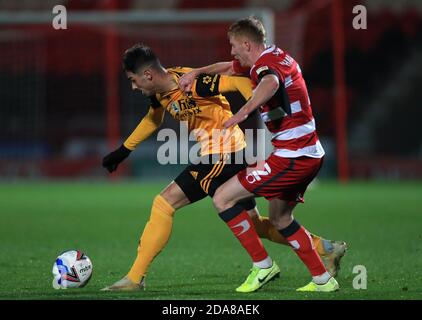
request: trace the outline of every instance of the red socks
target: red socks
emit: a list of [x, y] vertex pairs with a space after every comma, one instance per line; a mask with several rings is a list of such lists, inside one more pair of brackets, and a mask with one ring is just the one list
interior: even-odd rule
[[268, 255], [255, 229], [252, 221], [248, 214], [241, 205], [235, 205], [235, 206], [220, 213], [220, 217], [224, 220], [238, 240], [246, 250], [254, 262], [259, 262], [267, 258]]
[[295, 220], [287, 227], [279, 231], [288, 241], [296, 253], [306, 266], [310, 272], [312, 276], [318, 276], [324, 274], [326, 270], [316, 250], [313, 246], [313, 242], [311, 237], [308, 231]]

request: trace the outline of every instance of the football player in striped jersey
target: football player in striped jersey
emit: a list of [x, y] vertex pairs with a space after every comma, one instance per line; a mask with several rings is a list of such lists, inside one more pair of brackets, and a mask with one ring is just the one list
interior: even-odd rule
[[[252, 16], [238, 21], [231, 25], [228, 32], [232, 54], [236, 60], [229, 62], [222, 62], [194, 70], [179, 81], [179, 85], [183, 91], [189, 91], [191, 81], [199, 72], [233, 74], [249, 73], [254, 88], [253, 95], [241, 109], [223, 125], [227, 129], [245, 120], [254, 110], [258, 109], [262, 119], [272, 135], [273, 153], [264, 161], [245, 169], [218, 188], [213, 198], [213, 202], [220, 215], [237, 215], [245, 211], [238, 202], [258, 196], [267, 198], [270, 203], [269, 218], [272, 224], [289, 243], [295, 252], [307, 267], [312, 276], [312, 281], [297, 291], [316, 291], [329, 292], [338, 290], [339, 286], [333, 275], [337, 272], [329, 272], [320, 256], [325, 255], [332, 264], [337, 266], [346, 249], [345, 242], [331, 242], [331, 248], [321, 250], [323, 255], [319, 255], [318, 248], [314, 245], [311, 234], [293, 217], [293, 211], [297, 203], [303, 202], [303, 196], [308, 186], [316, 176], [321, 168], [325, 152], [319, 140], [306, 85], [299, 65], [288, 53], [274, 45], [267, 47], [265, 43], [265, 30], [261, 22]], [[239, 290], [243, 292], [254, 291], [259, 284], [259, 277], [253, 267], [250, 274]]]

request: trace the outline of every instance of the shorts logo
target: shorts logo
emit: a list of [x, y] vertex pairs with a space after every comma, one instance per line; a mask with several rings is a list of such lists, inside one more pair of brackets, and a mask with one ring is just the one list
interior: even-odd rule
[[249, 174], [246, 176], [246, 180], [251, 184], [257, 181], [261, 181], [262, 180], [261, 176], [266, 176], [270, 174], [271, 174], [271, 169], [267, 162], [264, 165], [264, 170], [257, 170], [253, 171]]
[[190, 173], [195, 180], [197, 179], [198, 173], [197, 171], [190, 171]]
[[239, 224], [238, 224], [232, 227], [232, 229], [237, 227], [241, 227], [243, 229], [238, 233], [234, 235], [237, 237], [246, 232], [250, 229], [250, 225], [248, 221], [246, 220], [241, 221]]

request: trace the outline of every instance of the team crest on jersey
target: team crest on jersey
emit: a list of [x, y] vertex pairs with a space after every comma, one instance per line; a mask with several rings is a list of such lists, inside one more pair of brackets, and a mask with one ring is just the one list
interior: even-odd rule
[[175, 113], [179, 113], [180, 109], [179, 110], [179, 106], [177, 102], [172, 102], [171, 104], [171, 108]]
[[201, 112], [200, 108], [199, 107], [193, 99], [188, 98], [186, 99], [181, 99], [177, 101], [172, 101], [167, 107], [167, 109], [174, 118], [183, 121], [188, 120], [193, 116]]

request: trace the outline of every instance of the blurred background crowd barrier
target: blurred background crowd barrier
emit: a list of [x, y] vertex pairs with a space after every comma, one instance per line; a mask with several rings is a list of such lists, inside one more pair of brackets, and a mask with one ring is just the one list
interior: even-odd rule
[[[422, 179], [422, 132], [420, 128], [422, 92], [422, 1], [288, 0], [238, 0], [228, 1], [160, 0], [115, 0], [22, 1], [0, 0], [0, 179], [103, 178], [108, 177], [101, 165], [101, 157], [121, 144], [147, 112], [149, 102], [140, 93], [132, 91], [121, 67], [121, 56], [125, 49], [138, 42], [146, 44], [155, 50], [164, 66], [188, 66], [195, 67], [232, 59], [226, 33], [228, 26], [237, 19], [254, 13], [262, 19], [269, 33], [269, 40], [289, 52], [300, 64], [307, 83], [320, 137], [328, 155], [321, 176], [346, 181], [350, 179]], [[119, 170], [122, 177], [163, 178], [176, 174], [175, 166], [160, 166], [155, 158], [159, 144], [154, 136], [142, 144]], [[58, 4], [65, 5], [69, 18], [66, 29], [56, 31], [51, 24], [54, 17], [51, 9]], [[367, 29], [355, 30], [352, 24], [355, 5], [365, 5], [368, 16]], [[237, 93], [228, 96], [235, 112], [244, 103]], [[178, 123], [166, 115], [163, 127], [178, 130]], [[242, 127], [260, 127], [254, 115]]]

